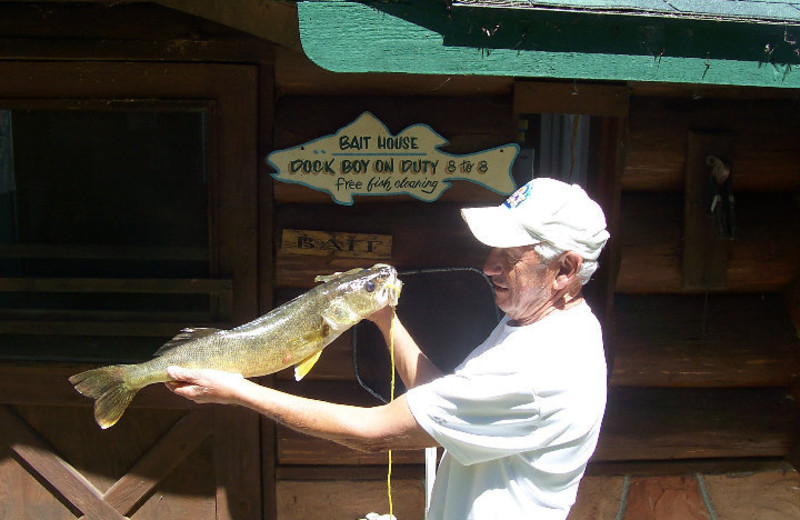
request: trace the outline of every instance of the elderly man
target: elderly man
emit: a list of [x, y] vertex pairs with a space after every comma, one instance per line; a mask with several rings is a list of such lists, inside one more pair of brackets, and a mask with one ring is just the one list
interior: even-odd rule
[[606, 370], [600, 327], [580, 291], [596, 268], [598, 256], [609, 237], [601, 208], [578, 186], [542, 177], [529, 182], [498, 207], [463, 209], [462, 214], [476, 239], [491, 247], [483, 272], [493, 281], [497, 305], [506, 315], [492, 333], [452, 374], [445, 375], [428, 359], [389, 308], [370, 316], [388, 343], [393, 339], [397, 369], [409, 392], [390, 403], [368, 409], [302, 398], [255, 384], [236, 374], [207, 370], [187, 370], [171, 367], [171, 390], [197, 402], [229, 403], [248, 407], [291, 428], [363, 451], [399, 450], [443, 446], [446, 452], [439, 466], [428, 518], [456, 520], [511, 519], [564, 520], [576, 498], [578, 485], [597, 442], [606, 401]]

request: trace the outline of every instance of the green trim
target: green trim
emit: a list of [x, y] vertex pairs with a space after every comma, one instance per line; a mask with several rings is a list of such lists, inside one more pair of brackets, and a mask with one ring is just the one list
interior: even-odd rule
[[671, 0], [667, 2], [663, 0], [452, 0], [452, 7], [456, 9], [463, 6], [493, 8], [569, 10], [602, 14], [621, 14], [689, 19], [700, 19], [722, 21], [739, 21], [751, 23], [778, 23], [784, 25], [788, 23], [800, 24], [800, 1], [796, 0]]
[[392, 72], [426, 74], [482, 75], [592, 80], [642, 81], [794, 88], [800, 87], [800, 28], [783, 26], [634, 16], [585, 14], [529, 9], [493, 9], [464, 7], [448, 11], [443, 3], [427, 0], [357, 2], [337, 0], [298, 1], [298, 14], [302, 47], [310, 59], [322, 67], [337, 72]]

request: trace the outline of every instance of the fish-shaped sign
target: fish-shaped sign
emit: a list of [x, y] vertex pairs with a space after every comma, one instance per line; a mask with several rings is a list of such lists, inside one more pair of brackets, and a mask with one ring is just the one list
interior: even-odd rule
[[333, 134], [290, 148], [273, 152], [267, 157], [267, 161], [277, 172], [272, 175], [276, 180], [304, 185], [330, 194], [335, 202], [345, 205], [353, 205], [353, 195], [409, 195], [424, 201], [434, 201], [451, 186], [450, 181], [457, 180], [472, 181], [502, 195], [511, 194], [516, 188], [511, 167], [519, 152], [519, 146], [514, 143], [467, 155], [456, 155], [438, 150], [449, 142], [425, 124], [416, 124], [408, 127], [396, 135], [392, 135], [384, 124], [369, 112], [364, 112], [355, 121]]

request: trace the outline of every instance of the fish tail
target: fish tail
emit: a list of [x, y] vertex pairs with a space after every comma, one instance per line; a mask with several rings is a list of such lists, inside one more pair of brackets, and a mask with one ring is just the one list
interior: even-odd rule
[[102, 429], [106, 429], [114, 425], [121, 417], [139, 389], [130, 387], [130, 365], [114, 365], [90, 370], [71, 376], [69, 380], [78, 392], [88, 397], [95, 399], [94, 410], [95, 420]]

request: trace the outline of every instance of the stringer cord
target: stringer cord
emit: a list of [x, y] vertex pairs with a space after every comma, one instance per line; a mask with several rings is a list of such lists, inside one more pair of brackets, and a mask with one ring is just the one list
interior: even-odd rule
[[[390, 338], [389, 345], [391, 365], [390, 392], [390, 402], [394, 400], [395, 394], [395, 360], [394, 353], [394, 326], [396, 318], [396, 311], [394, 307], [392, 307], [392, 317], [390, 327]], [[393, 518], [393, 505], [391, 485], [392, 465], [392, 451], [388, 450], [388, 457], [387, 484], [387, 490], [389, 506], [389, 511], [390, 519]]]

